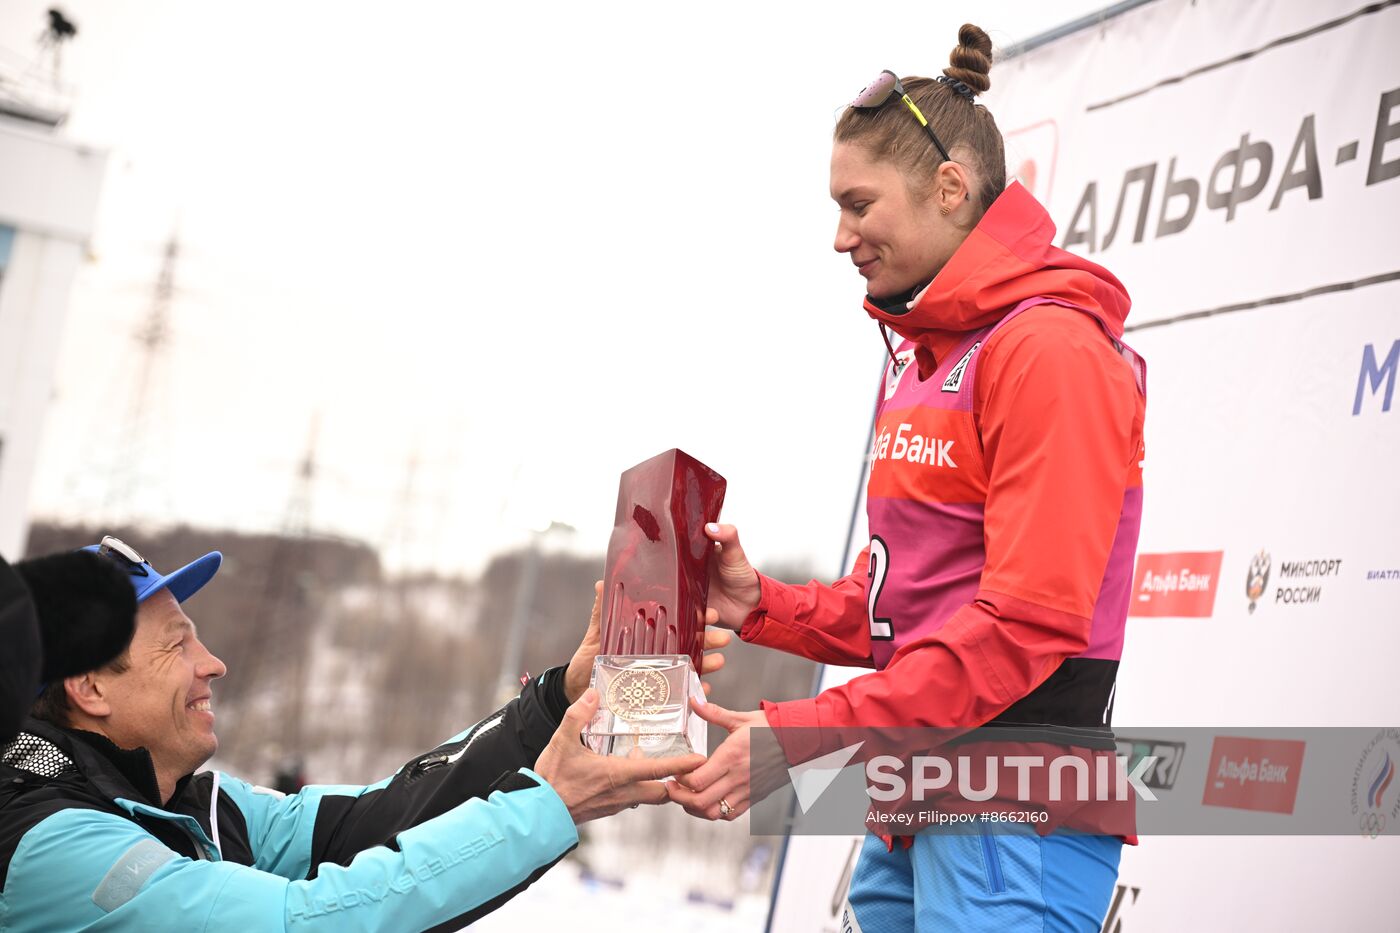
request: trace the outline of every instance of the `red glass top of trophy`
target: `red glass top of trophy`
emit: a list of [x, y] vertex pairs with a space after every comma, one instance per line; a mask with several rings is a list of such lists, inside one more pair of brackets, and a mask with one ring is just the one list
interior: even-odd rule
[[723, 477], [683, 451], [672, 449], [626, 470], [621, 477], [615, 523], [607, 554], [602, 625], [602, 653], [621, 655], [688, 654], [696, 671], [700, 671], [712, 544], [703, 526], [718, 519], [727, 485]]

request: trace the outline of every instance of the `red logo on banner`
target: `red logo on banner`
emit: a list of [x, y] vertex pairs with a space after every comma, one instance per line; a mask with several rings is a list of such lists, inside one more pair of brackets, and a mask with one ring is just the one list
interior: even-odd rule
[[1039, 202], [1050, 206], [1058, 152], [1058, 127], [1054, 120], [1045, 120], [1040, 122], [1004, 133], [1003, 137], [1009, 178], [1019, 180]]
[[1213, 743], [1202, 804], [1288, 814], [1293, 813], [1299, 782], [1305, 742], [1293, 740], [1274, 740], [1218, 736]]
[[1139, 555], [1134, 578], [1134, 588], [1128, 614], [1132, 616], [1153, 617], [1183, 617], [1206, 618], [1212, 615], [1223, 551]]

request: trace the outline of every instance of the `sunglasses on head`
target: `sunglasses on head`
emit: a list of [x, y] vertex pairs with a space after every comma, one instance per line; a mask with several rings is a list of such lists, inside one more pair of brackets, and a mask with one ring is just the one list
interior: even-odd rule
[[132, 576], [149, 576], [150, 570], [149, 562], [138, 552], [133, 548], [114, 536], [104, 536], [98, 548], [98, 553], [113, 560], [123, 567]]
[[948, 153], [937, 137], [927, 120], [908, 94], [899, 79], [892, 71], [885, 70], [852, 101], [851, 106], [857, 109], [868, 110], [878, 109], [888, 102], [896, 94], [912, 114], [927, 134], [944, 161], [952, 161]]

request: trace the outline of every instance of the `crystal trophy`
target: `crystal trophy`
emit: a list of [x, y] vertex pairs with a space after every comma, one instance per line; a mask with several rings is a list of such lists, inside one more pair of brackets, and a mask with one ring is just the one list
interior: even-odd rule
[[593, 668], [592, 685], [599, 693], [599, 708], [585, 734], [588, 745], [599, 754], [627, 755], [636, 750], [651, 758], [706, 751], [706, 723], [689, 707], [692, 698], [705, 702], [698, 674], [702, 657], [712, 544], [703, 526], [718, 519], [726, 488], [724, 478], [686, 453], [674, 448], [622, 473], [614, 528], [608, 548], [603, 596], [601, 650]]

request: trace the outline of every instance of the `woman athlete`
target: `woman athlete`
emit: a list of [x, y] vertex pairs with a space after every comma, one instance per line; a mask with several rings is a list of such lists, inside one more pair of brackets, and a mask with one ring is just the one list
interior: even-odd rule
[[[990, 87], [991, 42], [982, 29], [966, 24], [941, 78], [899, 78], [885, 71], [844, 111], [835, 129], [829, 188], [841, 212], [834, 244], [865, 280], [865, 313], [899, 336], [880, 384], [867, 499], [870, 540], [849, 577], [827, 584], [786, 585], [759, 574], [748, 563], [733, 525], [708, 527], [717, 548], [709, 604], [745, 640], [832, 664], [869, 666], [875, 670], [806, 700], [763, 704], [763, 710], [741, 714], [710, 705], [702, 714], [731, 733], [708, 762], [669, 790], [691, 814], [732, 820], [752, 804], [749, 738], [754, 727], [1013, 727], [1018, 739], [1111, 750], [1111, 715], [1141, 511], [1145, 394], [1143, 361], [1121, 342], [1129, 295], [1108, 270], [1053, 246], [1054, 227], [1045, 209], [1018, 182], [1006, 183], [1003, 141], [991, 114], [974, 99]], [[863, 930], [1097, 930], [1113, 891], [1123, 839], [1119, 835], [1041, 831], [921, 834], [901, 839], [867, 836], [851, 884], [847, 922]], [[820, 752], [782, 737], [783, 752], [793, 764]], [[773, 787], [772, 766], [754, 762], [758, 797]]]

